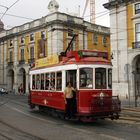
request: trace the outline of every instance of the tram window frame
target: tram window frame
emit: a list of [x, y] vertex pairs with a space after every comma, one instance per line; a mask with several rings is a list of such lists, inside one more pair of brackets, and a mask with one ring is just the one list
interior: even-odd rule
[[36, 87], [36, 81], [35, 78], [36, 80], [36, 75], [32, 75], [32, 89], [35, 89]]
[[45, 90], [49, 90], [49, 89], [50, 85], [49, 87], [50, 83], [50, 74], [49, 73], [45, 73]]
[[[83, 68], [80, 68], [79, 71], [79, 88], [82, 89], [93, 89], [93, 68], [85, 67]], [[83, 72], [80, 72], [84, 69], [86, 69], [83, 71], [87, 74], [80, 74]]]
[[50, 75], [50, 80], [49, 89], [51, 90], [55, 90], [56, 88], [56, 73], [55, 72], [51, 72]]
[[107, 87], [107, 79], [106, 74], [107, 76], [106, 69], [107, 68], [95, 68], [95, 89], [106, 89]]
[[37, 74], [36, 77], [36, 89], [39, 90], [40, 90], [41, 86], [41, 83], [40, 74]]
[[108, 88], [111, 89], [112, 89], [112, 69], [108, 69]]
[[[40, 85], [40, 89], [43, 90], [44, 90], [45, 86], [44, 85], [45, 78], [44, 74], [45, 73], [41, 74], [41, 80], [39, 81], [41, 81]], [[43, 78], [43, 79], [42, 80], [42, 78]]]
[[[58, 91], [62, 91], [62, 72], [60, 71], [58, 72], [56, 72], [56, 90]], [[59, 76], [59, 74], [60, 74], [60, 75]]]

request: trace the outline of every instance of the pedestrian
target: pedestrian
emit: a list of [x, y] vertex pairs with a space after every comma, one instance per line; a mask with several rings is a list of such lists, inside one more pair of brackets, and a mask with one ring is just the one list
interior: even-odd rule
[[66, 112], [65, 117], [69, 119], [71, 119], [73, 117], [74, 113], [74, 107], [73, 105], [74, 101], [73, 103], [74, 99], [73, 100], [75, 90], [74, 89], [71, 85], [71, 82], [68, 82], [66, 88], [64, 90], [64, 98], [66, 106]]
[[19, 95], [22, 95], [23, 93], [23, 87], [22, 82], [18, 88]]

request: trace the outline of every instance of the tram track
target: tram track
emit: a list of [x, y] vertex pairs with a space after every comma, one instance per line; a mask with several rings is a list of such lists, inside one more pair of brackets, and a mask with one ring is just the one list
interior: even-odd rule
[[0, 124], [4, 127], [0, 128], [0, 139], [3, 140], [17, 140], [21, 139], [22, 140], [22, 139], [27, 140], [47, 140], [45, 139], [44, 139], [38, 136], [35, 136], [22, 130], [10, 125], [5, 122], [0, 120]]

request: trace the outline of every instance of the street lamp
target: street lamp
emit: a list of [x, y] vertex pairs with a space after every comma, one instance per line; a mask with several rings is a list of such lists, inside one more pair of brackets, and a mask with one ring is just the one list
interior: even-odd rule
[[134, 71], [131, 73], [134, 74], [134, 81], [135, 93], [135, 107], [137, 107], [137, 91], [136, 93], [137, 89], [136, 80], [137, 73], [138, 72]]

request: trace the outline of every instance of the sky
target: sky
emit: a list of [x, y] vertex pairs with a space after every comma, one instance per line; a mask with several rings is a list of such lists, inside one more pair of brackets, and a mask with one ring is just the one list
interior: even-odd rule
[[[51, 1], [49, 0], [0, 0], [0, 18], [3, 23], [4, 23], [5, 27], [5, 29], [9, 29], [15, 26], [18, 26], [31, 21], [42, 17], [43, 16], [47, 16], [45, 15], [49, 14], [48, 7], [48, 3]], [[56, 0], [59, 4], [59, 12], [68, 13], [66, 12], [73, 13], [78, 13], [80, 10], [80, 16], [82, 16], [82, 15], [86, 0]], [[95, 12], [96, 10], [96, 20], [95, 18], [96, 24], [97, 24], [109, 27], [110, 25], [109, 15], [109, 11], [106, 9], [104, 9], [103, 4], [108, 2], [108, 0], [96, 0], [95, 2], [96, 7]], [[88, 5], [84, 18], [86, 21], [90, 21], [89, 18], [90, 18], [89, 5]], [[6, 12], [6, 14], [2, 15]], [[7, 9], [8, 8], [10, 9]]]

